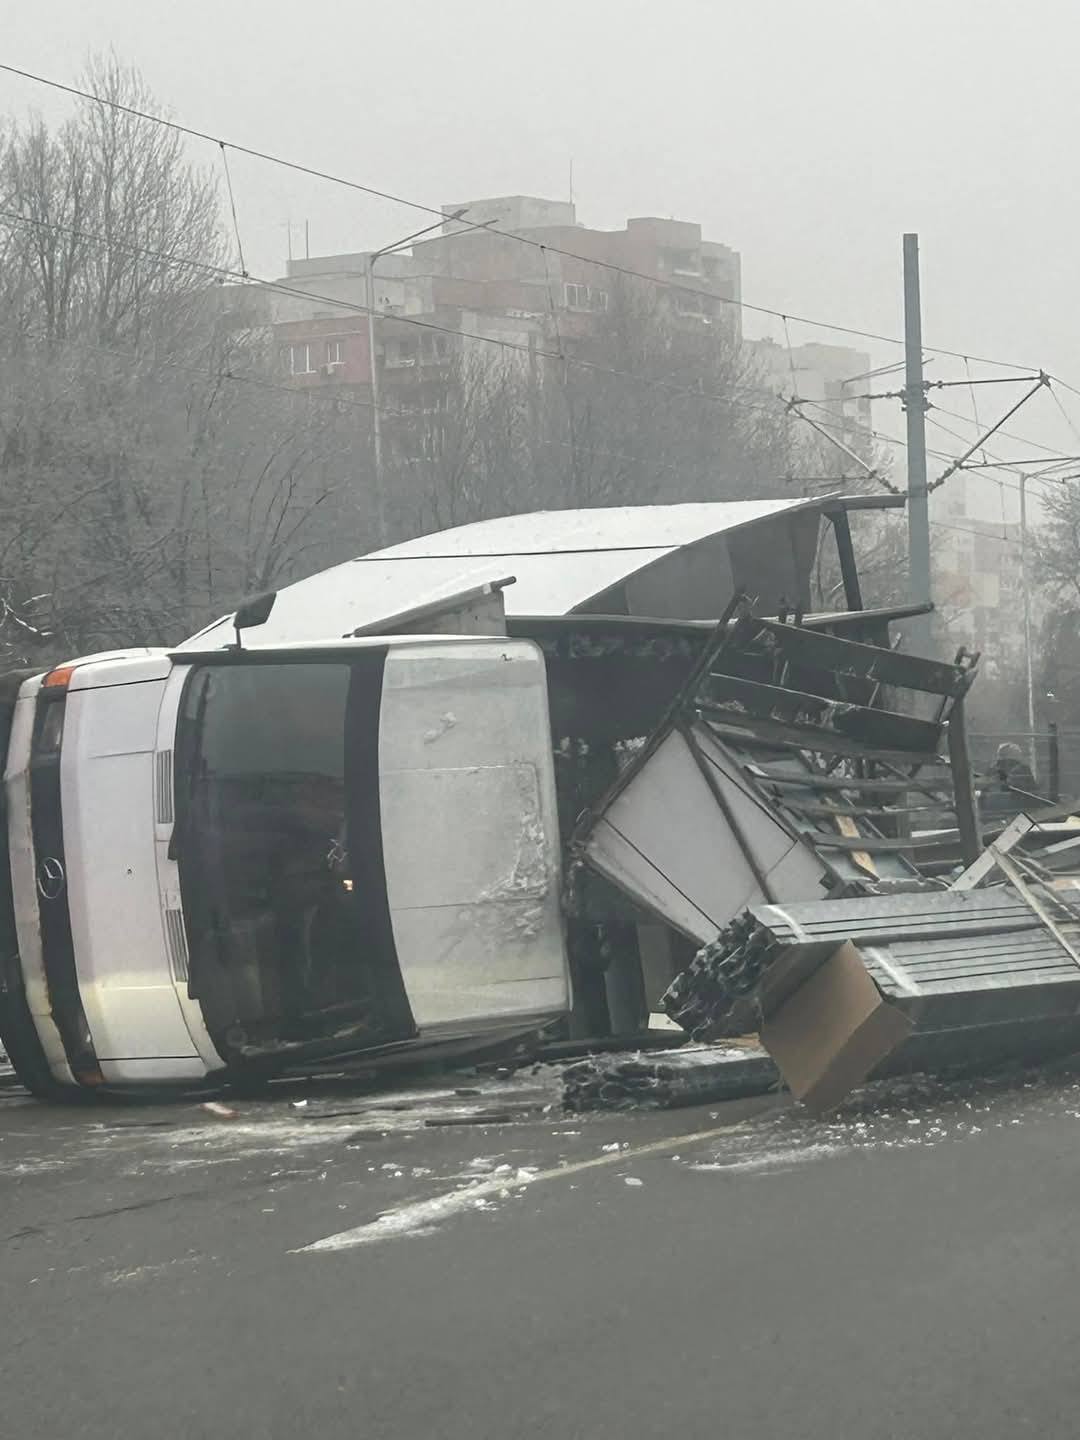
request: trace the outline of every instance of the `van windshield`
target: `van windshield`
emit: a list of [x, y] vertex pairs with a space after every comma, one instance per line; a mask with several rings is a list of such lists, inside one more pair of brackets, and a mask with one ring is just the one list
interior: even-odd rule
[[177, 738], [175, 839], [190, 954], [190, 993], [200, 1001], [212, 1036], [227, 1060], [277, 1054], [339, 1039], [363, 1049], [414, 1033], [396, 961], [386, 899], [379, 818], [377, 739], [382, 653], [376, 651], [357, 662], [232, 663], [197, 667], [186, 684]]

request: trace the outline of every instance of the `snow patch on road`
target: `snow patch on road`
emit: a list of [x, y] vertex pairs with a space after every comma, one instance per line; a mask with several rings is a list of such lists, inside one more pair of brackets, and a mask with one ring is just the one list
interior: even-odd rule
[[688, 1167], [696, 1172], [733, 1174], [777, 1170], [826, 1159], [849, 1152], [846, 1147], [836, 1144], [816, 1143], [797, 1149], [791, 1148], [765, 1151], [759, 1154], [740, 1158], [694, 1163]]
[[490, 1211], [495, 1209], [494, 1199], [510, 1198], [513, 1186], [520, 1190], [535, 1178], [535, 1174], [519, 1169], [515, 1177], [503, 1177], [496, 1181], [484, 1181], [407, 1204], [385, 1212], [376, 1219], [360, 1226], [334, 1234], [289, 1253], [335, 1252], [403, 1237], [430, 1234], [444, 1221], [472, 1210]]
[[106, 1276], [108, 1283], [115, 1285], [122, 1285], [154, 1279], [170, 1273], [177, 1267], [195, 1264], [202, 1257], [198, 1256], [178, 1257], [166, 1262], [138, 1266], [126, 1271], [115, 1271]]

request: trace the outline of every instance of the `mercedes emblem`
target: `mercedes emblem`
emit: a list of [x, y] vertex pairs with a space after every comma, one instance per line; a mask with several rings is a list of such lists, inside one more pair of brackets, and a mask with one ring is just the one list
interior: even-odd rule
[[55, 857], [47, 856], [40, 861], [37, 868], [37, 888], [42, 898], [48, 901], [54, 901], [60, 898], [64, 891], [66, 880], [64, 867], [61, 861]]

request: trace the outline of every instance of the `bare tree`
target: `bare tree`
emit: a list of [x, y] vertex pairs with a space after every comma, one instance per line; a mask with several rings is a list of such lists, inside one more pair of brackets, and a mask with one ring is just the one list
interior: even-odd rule
[[111, 56], [91, 59], [81, 84], [98, 99], [81, 101], [75, 115], [53, 133], [39, 117], [23, 127], [9, 125], [0, 154], [0, 190], [9, 219], [0, 222], [0, 252], [6, 279], [20, 282], [20, 321], [37, 326], [51, 342], [75, 335], [138, 344], [151, 335], [165, 333], [174, 342], [176, 326], [193, 313], [191, 303], [205, 292], [209, 267], [220, 265], [227, 253], [221, 230], [216, 186], [209, 172], [188, 164], [179, 133], [129, 114], [117, 105], [154, 115], [158, 107], [136, 72]]
[[630, 280], [615, 284], [592, 337], [574, 346], [565, 363], [550, 362], [543, 378], [547, 483], [569, 504], [647, 503], [662, 500], [734, 499], [776, 493], [799, 468], [793, 426], [779, 401], [771, 394], [732, 327], [704, 316], [681, 316], [670, 309], [670, 297]]
[[189, 634], [246, 593], [365, 548], [364, 506], [355, 499], [367, 462], [368, 428], [343, 407], [290, 392], [276, 374], [267, 330], [231, 328], [211, 279], [228, 254], [211, 176], [188, 163], [178, 134], [105, 103], [156, 114], [153, 100], [136, 73], [111, 58], [91, 61], [85, 84], [97, 95], [54, 133], [39, 120], [0, 131], [0, 191], [9, 220], [0, 221], [0, 283], [7, 354], [18, 359], [0, 369], [0, 646], [24, 657], [137, 643], [167, 643]]
[[391, 491], [388, 517], [390, 533], [404, 535], [444, 529], [501, 512], [512, 496], [501, 491], [522, 459], [519, 451], [522, 398], [514, 368], [503, 361], [469, 351], [456, 344], [445, 362], [425, 376], [418, 367], [414, 384], [400, 387], [395, 396], [401, 412], [389, 426]]
[[1051, 597], [1073, 607], [1080, 605], [1080, 494], [1074, 486], [1064, 486], [1047, 488], [1042, 498], [1043, 519], [1034, 545], [1035, 557], [1035, 574]]

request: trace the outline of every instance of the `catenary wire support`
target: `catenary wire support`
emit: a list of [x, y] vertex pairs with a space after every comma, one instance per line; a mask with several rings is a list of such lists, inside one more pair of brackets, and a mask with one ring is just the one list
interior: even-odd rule
[[984, 446], [986, 440], [994, 434], [1031, 399], [1043, 389], [1050, 387], [1050, 376], [1045, 372], [1041, 372], [1033, 387], [959, 457], [955, 460], [934, 480], [928, 484], [927, 489], [929, 493], [943, 485], [950, 477], [965, 465], [966, 461]]
[[219, 141], [219, 145], [223, 163], [231, 214], [237, 246], [241, 274], [245, 280], [249, 278], [244, 256], [234, 192], [225, 141]]
[[787, 315], [781, 316], [784, 332], [792, 391], [792, 401], [798, 400], [799, 390], [795, 363]]
[[[962, 380], [934, 380], [921, 382], [923, 391], [928, 392], [933, 389], [970, 388], [977, 386], [1035, 382], [1039, 377], [1033, 374], [1024, 374], [1013, 376], [970, 379], [970, 370], [969, 377]], [[892, 399], [906, 400], [907, 390], [895, 390], [887, 392], [869, 392], [848, 397], [855, 400], [878, 401]], [[965, 367], [969, 369], [969, 356], [960, 356], [964, 361]]]
[[[972, 408], [974, 427], [977, 434], [982, 431], [982, 423], [979, 413], [974, 379], [971, 374], [970, 362], [968, 357], [964, 357], [964, 365]], [[984, 447], [980, 447], [981, 458], [984, 463], [988, 457]], [[1003, 490], [1001, 494], [1002, 506], [1004, 506]]]
[[846, 456], [857, 464], [867, 477], [873, 480], [892, 494], [903, 493], [875, 467], [869, 464], [853, 450], [833, 435], [823, 426], [802, 411], [802, 407], [806, 402], [793, 395], [786, 403], [785, 408], [787, 412], [795, 415], [823, 437]]

